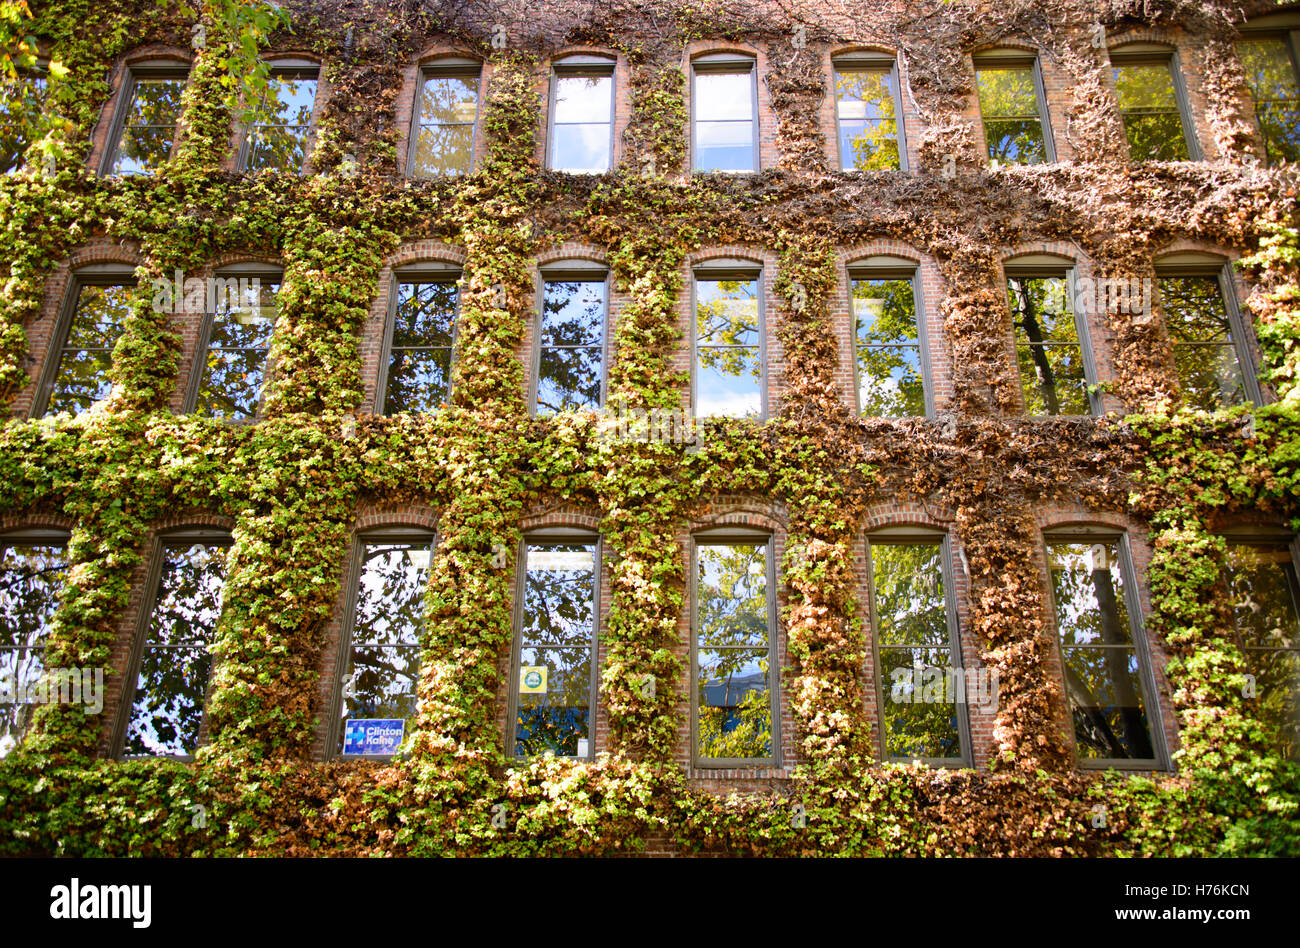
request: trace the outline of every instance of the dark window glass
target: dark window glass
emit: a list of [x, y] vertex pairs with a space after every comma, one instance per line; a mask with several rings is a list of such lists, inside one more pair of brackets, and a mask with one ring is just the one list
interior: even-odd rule
[[1279, 36], [1243, 40], [1238, 47], [1254, 100], [1256, 116], [1265, 142], [1267, 159], [1270, 164], [1300, 160], [1300, 85], [1287, 39]]
[[1026, 414], [1038, 416], [1067, 415], [1087, 415], [1090, 411], [1088, 383], [1076, 320], [1069, 303], [1069, 283], [1065, 277], [1007, 277], [1008, 299], [1013, 319], [1017, 359]]
[[61, 543], [46, 541], [13, 541], [0, 539], [0, 679], [12, 685], [15, 691], [15, 703], [0, 703], [0, 759], [17, 745], [29, 724], [34, 706], [23, 702], [28, 688], [40, 679], [44, 666], [43, 659], [59, 594], [63, 587], [68, 567], [65, 547]]
[[22, 166], [24, 153], [34, 139], [44, 103], [47, 81], [44, 75], [37, 73], [20, 72], [16, 77], [0, 79], [0, 173], [12, 173]]
[[544, 285], [536, 408], [539, 414], [571, 409], [600, 408], [603, 373], [603, 355], [606, 308], [606, 285], [604, 281], [546, 281]]
[[755, 171], [756, 121], [754, 111], [754, 70], [748, 68], [732, 72], [696, 72], [694, 85], [695, 139], [695, 171]]
[[412, 541], [374, 541], [363, 544], [356, 600], [352, 618], [349, 659], [344, 671], [340, 734], [338, 748], [341, 752], [348, 719], [411, 719], [415, 715], [420, 661], [420, 639], [423, 628], [424, 598], [433, 545], [432, 538]]
[[274, 328], [276, 297], [279, 290], [279, 280], [256, 278], [247, 279], [219, 278], [218, 307], [212, 318], [211, 331], [203, 360], [196, 410], [200, 414], [232, 420], [242, 420], [256, 417], [260, 403], [271, 334]]
[[81, 284], [67, 334], [58, 354], [58, 364], [46, 410], [47, 415], [64, 411], [79, 414], [109, 395], [111, 386], [108, 376], [113, 349], [122, 333], [129, 310], [129, 298], [135, 287], [120, 284], [110, 285]]
[[134, 78], [116, 149], [108, 169], [110, 174], [149, 174], [157, 170], [171, 155], [181, 111], [181, 99], [187, 81], [182, 77], [140, 77]]
[[1229, 545], [1227, 564], [1235, 620], [1241, 646], [1251, 672], [1256, 678], [1252, 705], [1260, 719], [1276, 731], [1283, 757], [1293, 761], [1300, 760], [1300, 591], [1293, 559], [1285, 546], [1257, 544]]
[[448, 76], [426, 74], [422, 80], [416, 115], [418, 130], [411, 172], [414, 177], [427, 177], [438, 174], [468, 174], [472, 168], [474, 130], [477, 117], [480, 79], [478, 75]]
[[1164, 277], [1159, 280], [1160, 296], [1167, 329], [1174, 347], [1174, 359], [1182, 390], [1183, 401], [1188, 407], [1213, 410], [1242, 403], [1247, 400], [1244, 376], [1233, 334], [1230, 318], [1222, 295], [1219, 279], [1213, 276], [1186, 276], [1182, 277]]
[[271, 74], [269, 86], [258, 107], [249, 134], [246, 170], [257, 171], [268, 169], [297, 172], [302, 168], [312, 121], [317, 85], [315, 72]]
[[552, 168], [575, 173], [603, 173], [611, 167], [611, 132], [613, 100], [613, 75], [584, 75], [562, 74], [555, 77], [555, 114], [553, 120]]
[[596, 632], [596, 547], [594, 543], [529, 543], [526, 552], [522, 627], [519, 642], [514, 754], [519, 757], [551, 753], [558, 756], [590, 756], [592, 701], [591, 684]]
[[1114, 73], [1119, 103], [1133, 161], [1158, 160], [1162, 161], [1187, 160], [1189, 156], [1183, 123], [1169, 62], [1114, 66]]
[[697, 666], [697, 751], [700, 759], [765, 759], [773, 756], [770, 666], [772, 656], [768, 580], [769, 543], [701, 544], [697, 549], [695, 650]]
[[449, 401], [455, 322], [459, 290], [454, 282], [438, 282], [398, 282], [394, 325], [385, 386], [384, 413], [389, 415], [404, 412], [432, 412]]
[[837, 68], [835, 74], [840, 161], [842, 170], [895, 170], [901, 167], [898, 117], [896, 112], [897, 78], [891, 69]]
[[1048, 546], [1056, 621], [1061, 640], [1066, 691], [1072, 715], [1078, 752], [1081, 758], [1151, 760], [1156, 756], [1151, 738], [1138, 654], [1125, 596], [1126, 578], [1121, 565], [1118, 539], [1096, 541], [1052, 542]]
[[125, 748], [127, 756], [187, 756], [197, 747], [212, 664], [211, 648], [221, 607], [227, 552], [226, 545], [206, 540], [186, 546], [164, 546], [161, 571], [140, 661]]
[[960, 661], [954, 661], [944, 577], [942, 543], [874, 542], [869, 543], [872, 577], [874, 631], [879, 668], [885, 757], [892, 758], [958, 759], [962, 757], [961, 732], [956, 703], [958, 692], [955, 676], [960, 674]]
[[696, 279], [696, 417], [728, 416], [733, 417], [758, 417], [762, 410], [761, 386], [762, 382], [760, 312], [757, 279]]
[[865, 416], [897, 417], [926, 415], [925, 392], [915, 298], [911, 279], [853, 279], [852, 286], [860, 413]]
[[1046, 162], [1048, 158], [1034, 68], [1027, 66], [981, 66], [977, 68], [978, 95], [989, 158], [1002, 165], [1024, 165]]

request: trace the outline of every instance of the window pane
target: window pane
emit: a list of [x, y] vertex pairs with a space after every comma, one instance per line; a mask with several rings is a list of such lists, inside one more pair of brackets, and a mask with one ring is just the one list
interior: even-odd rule
[[746, 70], [738, 73], [697, 73], [695, 77], [695, 169], [705, 171], [755, 171], [754, 144], [756, 135], [753, 108], [753, 71]]
[[[420, 651], [418, 647], [356, 645], [351, 651], [349, 662], [344, 671], [344, 680], [347, 685], [343, 699], [342, 714], [344, 721], [351, 719], [408, 720], [414, 717], [417, 699]], [[340, 731], [346, 736], [346, 726]]]
[[134, 80], [134, 86], [124, 117], [120, 138], [110, 170], [110, 174], [147, 174], [155, 170], [170, 157], [181, 109], [181, 99], [186, 83], [184, 78], [141, 78]]
[[46, 411], [46, 415], [64, 411], [78, 414], [109, 395], [111, 387], [107, 374], [111, 363], [111, 352], [122, 332], [129, 310], [129, 299], [134, 287], [123, 285], [82, 285], [79, 290], [66, 341], [60, 351], [60, 361]]
[[877, 642], [877, 646], [925, 646], [947, 649], [951, 644], [942, 563], [942, 547], [939, 543], [895, 544], [872, 542], [870, 548]]
[[727, 73], [697, 73], [695, 79], [695, 117], [698, 121], [753, 120], [753, 71], [747, 69], [741, 72]]
[[1157, 160], [1186, 160], [1189, 156], [1169, 63], [1116, 66], [1114, 70], [1118, 99], [1129, 142], [1131, 156], [1134, 161]]
[[1300, 586], [1289, 550], [1281, 546], [1231, 545], [1228, 550], [1227, 568], [1235, 620], [1250, 671], [1255, 677], [1255, 696], [1251, 704], [1260, 720], [1277, 731], [1282, 756], [1291, 760], [1300, 759]]
[[1031, 67], [996, 67], [977, 69], [978, 93], [989, 157], [1003, 164], [1032, 164], [1047, 161], [1047, 155], [1038, 102], [1034, 72]]
[[1253, 95], [1256, 112], [1266, 144], [1269, 163], [1300, 160], [1300, 91], [1287, 41], [1279, 36], [1241, 41], [1239, 48], [1240, 54]]
[[1190, 407], [1211, 410], [1245, 402], [1246, 398], [1244, 375], [1231, 332], [1231, 324], [1218, 279], [1212, 276], [1162, 277], [1158, 283], [1167, 329], [1174, 346], [1175, 365], [1183, 392], [1183, 401]]
[[882, 680], [882, 724], [885, 756], [889, 758], [958, 759], [962, 757], [959, 722], [956, 705], [957, 684], [953, 676], [958, 672], [951, 667], [951, 649], [883, 648], [878, 650]]
[[701, 280], [696, 280], [696, 361], [697, 417], [726, 416], [740, 417], [761, 414], [761, 362], [758, 289], [758, 280]]
[[606, 284], [602, 281], [547, 281], [544, 287], [541, 323], [539, 334], [540, 351], [537, 405], [539, 412], [599, 406], [601, 395], [604, 327], [606, 316]]
[[611, 119], [613, 76], [561, 76], [556, 79], [556, 111], [554, 119], [555, 123], [609, 123]]
[[860, 412], [865, 416], [899, 417], [925, 414], [925, 394], [921, 363], [915, 299], [911, 281], [898, 279], [860, 279], [852, 281], [852, 288], [857, 355]]
[[19, 74], [15, 79], [0, 79], [0, 173], [8, 174], [21, 167], [24, 153], [35, 137], [46, 92], [46, 78], [42, 75]]
[[696, 170], [707, 171], [754, 171], [753, 141], [754, 129], [751, 122], [698, 122], [696, 126]]
[[29, 723], [34, 706], [22, 703], [28, 687], [39, 679], [43, 670], [43, 654], [52, 628], [51, 624], [66, 577], [67, 561], [65, 548], [60, 544], [43, 542], [25, 543], [7, 543], [0, 541], [0, 678], [13, 683], [18, 701], [11, 704], [0, 704], [0, 759], [8, 754], [16, 745]]
[[454, 282], [398, 283], [394, 326], [385, 391], [384, 412], [389, 415], [405, 411], [432, 412], [447, 402], [450, 394], [453, 338], [459, 290]]
[[315, 78], [273, 75], [270, 80], [270, 86], [262, 101], [251, 132], [247, 166], [248, 171], [271, 169], [286, 171], [298, 171], [302, 166], [313, 113], [317, 82]]
[[1010, 276], [1007, 281], [1009, 307], [1012, 313], [1018, 364], [1026, 413], [1039, 416], [1088, 414], [1090, 410], [1083, 353], [1078, 336], [1076, 318], [1069, 305], [1068, 280], [1062, 277], [1031, 278]]
[[840, 132], [840, 153], [842, 170], [883, 170], [901, 168], [895, 107], [895, 85], [892, 72], [884, 70], [836, 71], [836, 93]]
[[595, 641], [596, 544], [590, 543], [528, 544], [525, 560], [524, 598], [519, 657], [520, 681], [515, 683], [518, 697], [514, 755], [525, 756], [549, 752], [565, 757], [579, 754], [579, 740], [588, 741], [590, 733], [592, 660]]
[[279, 287], [278, 281], [253, 279], [244, 282], [242, 294], [231, 294], [220, 300], [218, 311], [213, 315], [210, 336], [204, 358], [196, 409], [199, 414], [231, 420], [250, 419], [256, 416], [260, 402], [266, 361], [275, 320], [275, 302]]
[[769, 660], [767, 650], [729, 649], [701, 649], [698, 654], [699, 669], [698, 704], [698, 754], [703, 759], [759, 759], [772, 757], [771, 698], [769, 688]]
[[197, 745], [211, 667], [210, 648], [220, 613], [227, 552], [226, 547], [207, 543], [196, 543], [189, 547], [164, 547], [162, 567], [142, 655], [126, 742], [127, 755], [188, 755]]
[[697, 603], [698, 641], [702, 646], [766, 646], [768, 639], [767, 576], [766, 563], [768, 546], [764, 544], [750, 545], [703, 545], [698, 548]]
[[418, 135], [412, 169], [413, 176], [422, 177], [443, 173], [468, 174], [472, 166], [473, 135], [477, 114], [479, 77], [450, 77], [426, 76], [423, 82], [418, 113]]
[[1118, 540], [1057, 542], [1048, 546], [1057, 629], [1061, 639], [1067, 697], [1071, 706], [1079, 755], [1086, 758], [1123, 759], [1152, 759], [1155, 755], [1149, 732], [1138, 662], [1125, 597], [1125, 578], [1121, 565]]
[[610, 124], [569, 124], [555, 126], [553, 130], [554, 138], [553, 167], [558, 170], [574, 173], [602, 173], [610, 169]]

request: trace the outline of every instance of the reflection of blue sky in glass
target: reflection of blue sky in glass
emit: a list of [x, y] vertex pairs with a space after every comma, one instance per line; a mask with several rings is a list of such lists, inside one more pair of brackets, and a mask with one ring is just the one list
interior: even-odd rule
[[471, 170], [474, 125], [476, 121], [479, 87], [479, 76], [426, 76], [423, 81], [417, 115], [419, 130], [411, 173], [418, 178], [443, 173], [465, 174]]
[[698, 279], [696, 283], [696, 417], [756, 417], [762, 413], [761, 331], [757, 280], [716, 280]]
[[553, 280], [545, 282], [539, 336], [540, 345], [536, 407], [539, 414], [571, 409], [598, 408], [601, 403], [604, 337], [606, 317], [606, 285], [604, 281]]
[[695, 169], [703, 171], [753, 171], [755, 134], [753, 110], [753, 70], [735, 73], [697, 73], [695, 79]]
[[557, 76], [556, 81], [555, 117], [553, 121], [552, 168], [575, 173], [600, 173], [610, 169], [611, 120], [613, 76]]
[[184, 78], [137, 78], [125, 114], [118, 146], [108, 173], [123, 175], [150, 174], [170, 157], [181, 109], [181, 99], [186, 83]]
[[83, 285], [79, 290], [74, 312], [62, 350], [54, 384], [46, 410], [46, 415], [66, 411], [79, 414], [110, 394], [111, 384], [108, 377], [112, 351], [123, 331], [134, 287], [123, 285]]

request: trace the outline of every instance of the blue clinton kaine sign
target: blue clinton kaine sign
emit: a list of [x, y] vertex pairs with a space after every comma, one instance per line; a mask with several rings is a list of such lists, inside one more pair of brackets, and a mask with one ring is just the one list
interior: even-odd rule
[[346, 756], [381, 755], [390, 755], [395, 753], [403, 740], [405, 720], [400, 719], [349, 719], [345, 722], [345, 730], [342, 754]]

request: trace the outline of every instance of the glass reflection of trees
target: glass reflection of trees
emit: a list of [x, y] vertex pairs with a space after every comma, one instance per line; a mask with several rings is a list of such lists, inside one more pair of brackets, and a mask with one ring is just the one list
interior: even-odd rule
[[596, 637], [595, 584], [595, 543], [531, 543], [527, 545], [518, 668], [544, 666], [548, 669], [545, 693], [518, 693], [514, 753], [520, 757], [551, 753], [558, 756], [577, 756], [580, 740], [590, 740], [591, 710], [591, 678]]
[[1170, 63], [1157, 63], [1120, 65], [1113, 68], [1119, 105], [1129, 144], [1132, 161], [1164, 161], [1185, 160], [1189, 157], [1182, 119], [1173, 82]]
[[544, 288], [539, 341], [540, 347], [536, 406], [539, 414], [582, 408], [599, 408], [601, 403], [603, 346], [606, 309], [606, 285], [604, 281], [546, 281]]
[[915, 297], [910, 279], [854, 279], [851, 286], [855, 324], [860, 412], [864, 416], [890, 417], [923, 416], [926, 410]]
[[1283, 37], [1264, 37], [1241, 41], [1238, 48], [1255, 104], [1255, 113], [1264, 139], [1268, 164], [1275, 165], [1282, 161], [1300, 162], [1300, 88], [1287, 39]]
[[68, 566], [65, 547], [60, 543], [45, 541], [14, 541], [0, 538], [0, 680], [14, 684], [16, 703], [0, 703], [0, 759], [9, 753], [18, 743], [29, 724], [34, 706], [21, 702], [28, 687], [39, 679], [43, 670], [43, 659], [59, 594], [65, 581]]
[[1255, 696], [1252, 705], [1260, 720], [1275, 732], [1280, 752], [1285, 759], [1300, 761], [1300, 593], [1295, 566], [1289, 550], [1283, 545], [1253, 544], [1232, 544], [1228, 549], [1227, 572], [1239, 643], [1255, 680]]
[[[874, 632], [879, 669], [884, 751], [886, 758], [960, 759], [964, 756], [955, 695], [948, 690], [947, 677], [950, 670], [960, 675], [960, 662], [954, 662], [943, 570], [943, 548], [940, 542], [873, 542], [869, 544], [872, 585]], [[926, 671], [933, 669], [943, 676], [943, 693], [932, 693], [937, 681], [927, 689]], [[895, 678], [895, 670], [906, 670], [908, 674]]]
[[1026, 414], [1038, 416], [1067, 415], [1087, 415], [1090, 410], [1086, 375], [1076, 321], [1069, 303], [1068, 280], [1063, 277], [1011, 277], [1007, 281], [1009, 306], [1013, 317], [1017, 357]]
[[697, 752], [701, 759], [764, 759], [773, 757], [770, 672], [771, 648], [768, 592], [769, 543], [733, 543], [729, 544], [700, 544], [697, 549], [695, 648], [697, 659]]
[[125, 321], [129, 313], [129, 300], [133, 287], [121, 284], [109, 285], [84, 284], [79, 287], [67, 334], [61, 347], [55, 377], [45, 413], [71, 412], [78, 415], [109, 395], [111, 386], [108, 376], [112, 352], [123, 331]]
[[458, 287], [453, 281], [433, 282], [398, 282], [394, 325], [385, 386], [384, 413], [389, 415], [404, 412], [433, 412], [449, 401], [450, 395], [455, 323], [458, 303]]
[[1174, 346], [1175, 365], [1180, 381], [1183, 401], [1188, 407], [1213, 410], [1243, 403], [1246, 399], [1245, 383], [1227, 309], [1222, 295], [1218, 278], [1214, 276], [1160, 277], [1159, 288], [1166, 327]]
[[38, 135], [41, 114], [47, 87], [47, 79], [42, 72], [20, 70], [16, 76], [0, 78], [0, 174], [9, 174], [22, 167], [25, 152]]
[[109, 173], [120, 175], [153, 173], [170, 157], [175, 140], [177, 124], [181, 113], [181, 99], [186, 83], [185, 78], [177, 77], [162, 78], [139, 77], [134, 80], [117, 147], [109, 167]]
[[[421, 639], [424, 617], [424, 596], [433, 545], [431, 538], [412, 541], [374, 541], [363, 544], [357, 591], [350, 631], [350, 648], [343, 676], [342, 719], [412, 719], [416, 708]], [[341, 726], [338, 747], [341, 751], [345, 728]]]
[[246, 171], [269, 169], [292, 172], [300, 171], [304, 162], [307, 139], [311, 128], [317, 85], [316, 73], [312, 72], [273, 73], [268, 80], [268, 87], [259, 104], [250, 129]]
[[202, 365], [202, 372], [196, 407], [199, 414], [231, 420], [254, 419], [258, 413], [271, 335], [275, 324], [276, 300], [280, 285], [277, 279], [248, 280], [246, 299], [235, 293], [224, 295], [212, 317], [210, 334]]
[[479, 75], [454, 76], [426, 75], [422, 82], [417, 114], [419, 128], [412, 169], [413, 177], [426, 177], [439, 174], [468, 174], [472, 168], [473, 141], [479, 94]]
[[163, 560], [138, 669], [125, 747], [127, 756], [188, 756], [197, 748], [212, 665], [211, 648], [221, 610], [222, 590], [225, 576], [227, 548], [223, 542], [207, 541], [184, 545], [166, 544], [162, 552]]
[[892, 69], [836, 69], [835, 84], [840, 141], [841, 170], [895, 170], [900, 168], [900, 148], [896, 110], [896, 79]]
[[1030, 66], [980, 67], [977, 71], [978, 96], [989, 158], [1003, 165], [1024, 165], [1046, 162], [1048, 156], [1039, 105], [1034, 69]]
[[1138, 655], [1125, 596], [1125, 577], [1121, 566], [1119, 540], [1053, 542], [1048, 546], [1057, 626], [1062, 645], [1063, 670], [1079, 755], [1084, 758], [1150, 760], [1156, 756], [1149, 731]]
[[761, 331], [757, 279], [697, 279], [696, 284], [696, 370], [697, 416], [757, 417], [761, 411]]

